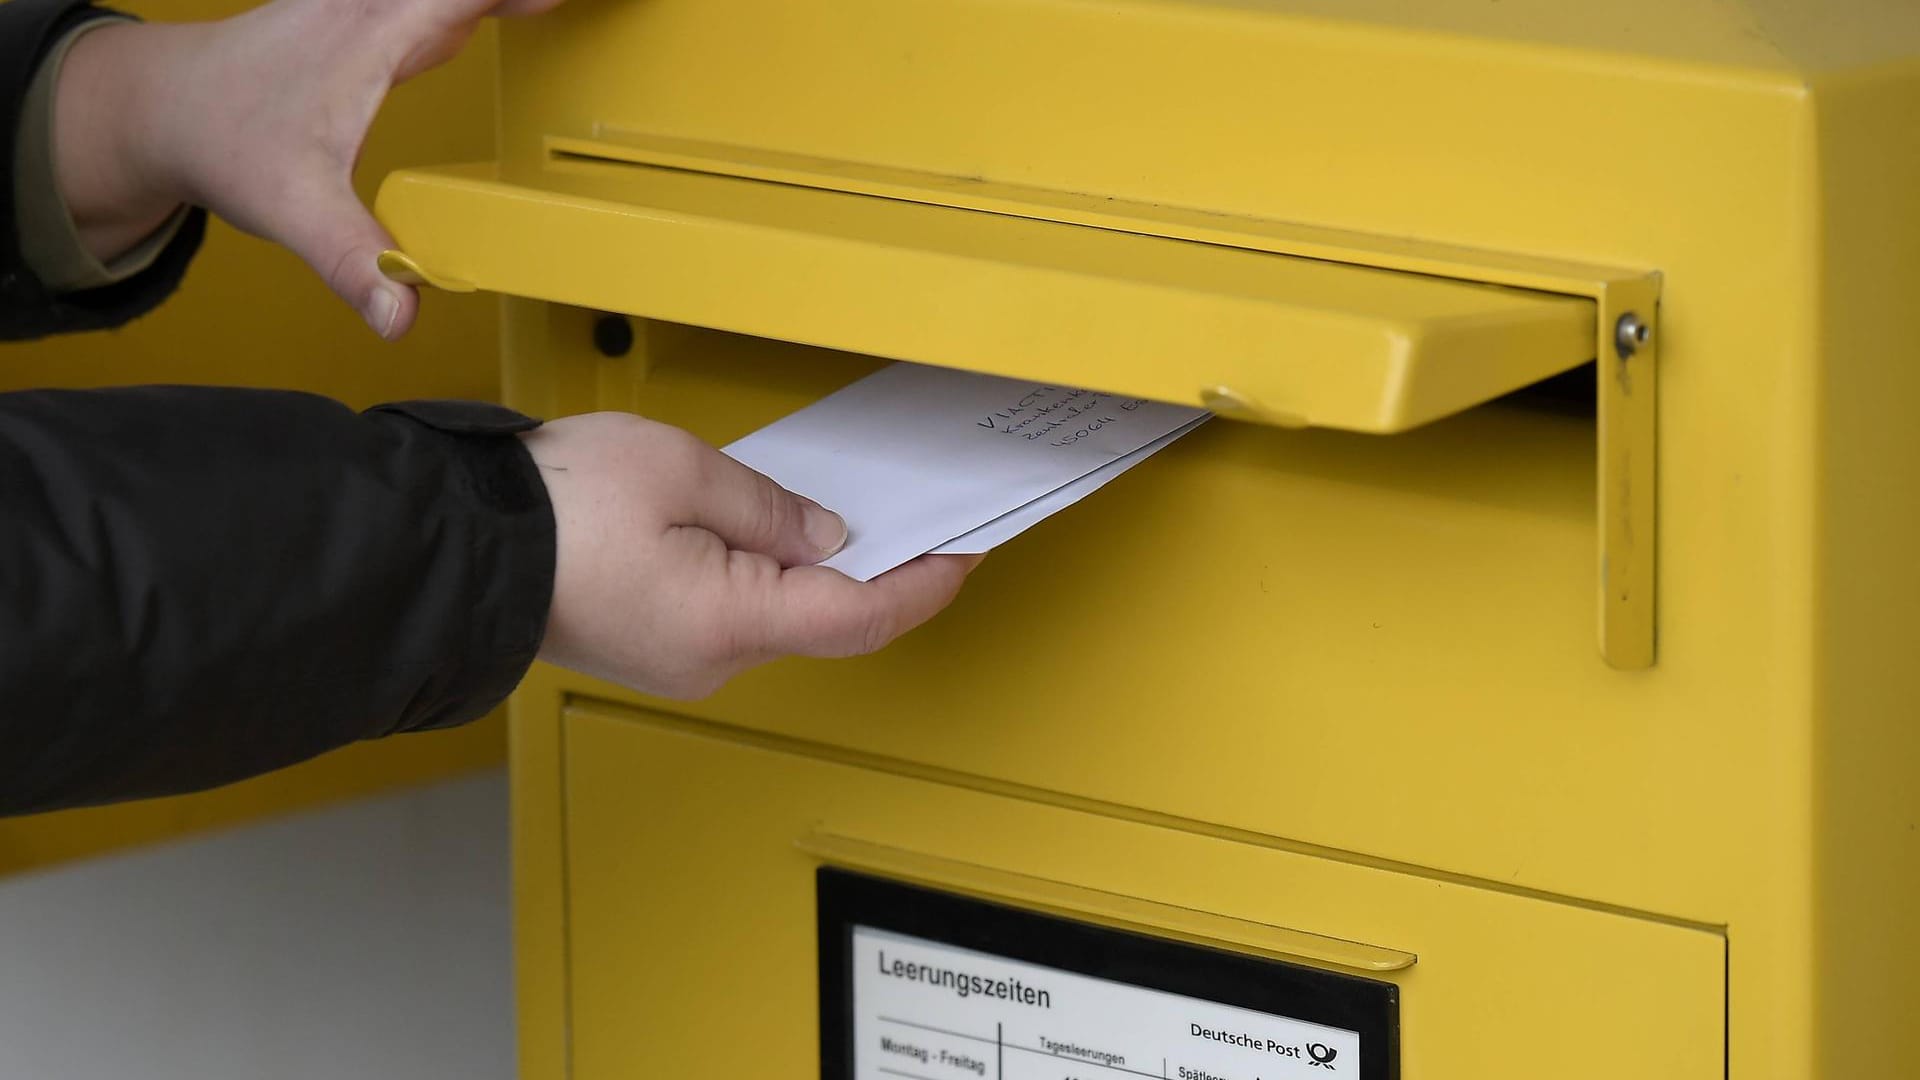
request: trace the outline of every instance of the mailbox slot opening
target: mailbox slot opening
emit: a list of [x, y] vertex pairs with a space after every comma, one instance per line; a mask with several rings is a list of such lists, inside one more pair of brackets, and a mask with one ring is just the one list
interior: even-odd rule
[[[1233, 420], [1393, 435], [1594, 362], [1599, 464], [1601, 653], [1616, 668], [1643, 668], [1653, 663], [1653, 373], [1656, 276], [1001, 185], [645, 136], [602, 133], [597, 140], [551, 139], [548, 159], [530, 175], [506, 177], [492, 164], [400, 171], [384, 183], [376, 209], [403, 247], [385, 262], [397, 276], [877, 356], [1104, 389], [1206, 407]], [[1644, 334], [1624, 347], [1612, 328], [1629, 316]]]

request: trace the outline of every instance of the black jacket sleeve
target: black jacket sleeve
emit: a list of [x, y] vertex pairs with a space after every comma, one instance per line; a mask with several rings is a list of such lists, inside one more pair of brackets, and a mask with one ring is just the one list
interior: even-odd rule
[[30, 391], [0, 395], [0, 815], [204, 788], [283, 766], [359, 739], [459, 723], [487, 712], [522, 678], [543, 637], [554, 569], [554, 521], [538, 470], [514, 433], [537, 423], [499, 406], [444, 401], [389, 405], [359, 415], [328, 399], [287, 392], [154, 387], [101, 391]]
[[206, 211], [194, 208], [171, 242], [146, 270], [128, 279], [100, 288], [56, 295], [47, 290], [26, 264], [21, 249], [13, 209], [16, 142], [22, 104], [45, 51], [76, 24], [101, 15], [102, 11], [79, 0], [5, 0], [0, 3], [0, 193], [0, 286], [0, 340], [30, 339], [56, 333], [116, 327], [152, 309], [177, 287], [206, 231]]
[[[448, 402], [393, 404], [359, 415], [330, 400], [290, 392], [141, 387], [117, 391], [0, 393], [0, 815], [201, 789], [289, 764], [362, 738], [460, 723], [494, 707], [522, 677], [540, 643], [552, 595], [554, 520], [538, 470], [514, 434], [537, 423], [496, 405]], [[54, 297], [30, 273], [21, 254], [11, 206], [15, 128], [32, 73], [50, 43], [98, 11], [74, 0], [0, 1], [0, 307], [0, 339], [118, 325], [159, 303], [178, 283], [200, 239], [205, 215], [197, 212], [148, 271], [107, 288]]]

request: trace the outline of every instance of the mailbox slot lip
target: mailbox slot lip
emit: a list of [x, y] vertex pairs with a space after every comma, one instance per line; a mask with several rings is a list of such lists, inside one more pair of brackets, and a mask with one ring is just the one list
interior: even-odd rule
[[1588, 297], [1592, 291], [1569, 283], [1618, 276], [1622, 269], [1577, 261], [1519, 254], [1194, 208], [1058, 190], [972, 177], [956, 177], [909, 169], [669, 136], [601, 123], [592, 137], [549, 135], [544, 140], [547, 163], [561, 167], [568, 163], [645, 165], [707, 175], [757, 180], [796, 187], [983, 212], [1354, 265], [1384, 268], [1448, 279], [1496, 284]]
[[1416, 953], [1174, 905], [1139, 896], [1124, 896], [1084, 886], [913, 852], [816, 828], [797, 840], [795, 847], [825, 865], [873, 876], [904, 881], [1058, 915], [1094, 913], [1113, 925], [1188, 943], [1291, 963], [1302, 963], [1368, 975], [1405, 971], [1419, 961]]

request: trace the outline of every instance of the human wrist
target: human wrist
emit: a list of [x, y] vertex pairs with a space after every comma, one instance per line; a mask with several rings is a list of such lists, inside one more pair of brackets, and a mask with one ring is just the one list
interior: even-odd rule
[[123, 253], [164, 225], [186, 199], [184, 183], [168, 163], [180, 134], [169, 121], [167, 104], [174, 92], [168, 72], [177, 68], [185, 28], [113, 21], [88, 30], [70, 47], [60, 70], [53, 103], [53, 163], [56, 180], [83, 247], [103, 263]]
[[[586, 553], [580, 549], [590, 533], [581, 519], [577, 480], [568, 466], [543, 459], [550, 455], [556, 425], [550, 424], [518, 436], [547, 497], [554, 530], [553, 572], [548, 615], [538, 653], [539, 659], [578, 671], [585, 665], [587, 653], [573, 624], [580, 610], [578, 595], [585, 589], [591, 592], [590, 583], [580, 580]], [[563, 420], [557, 427], [563, 432], [569, 425]]]

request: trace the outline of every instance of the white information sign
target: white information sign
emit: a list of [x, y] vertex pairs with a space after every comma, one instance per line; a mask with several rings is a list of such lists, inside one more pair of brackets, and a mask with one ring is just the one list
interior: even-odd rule
[[855, 1078], [864, 1080], [1123, 1080], [1128, 1076], [1184, 1080], [1318, 1080], [1359, 1076], [1360, 1040], [1356, 1032], [1070, 972], [864, 926], [852, 930], [852, 1001]]

